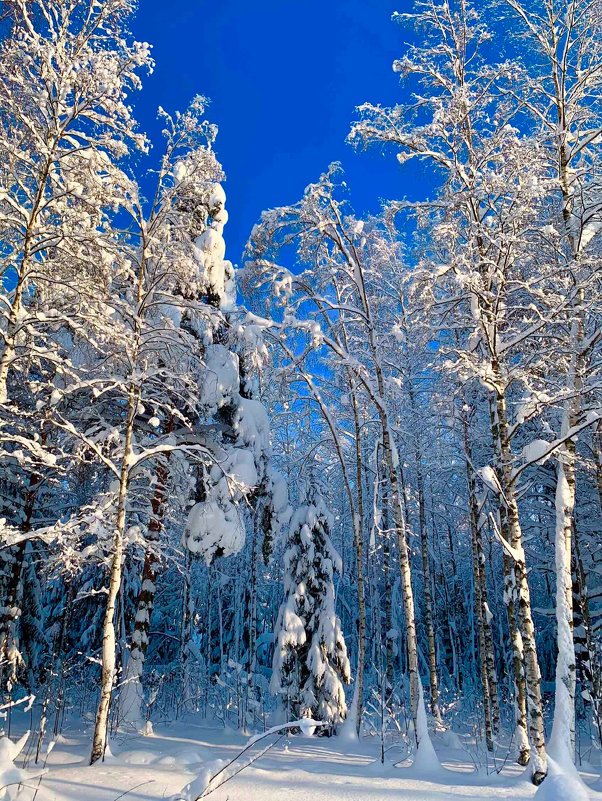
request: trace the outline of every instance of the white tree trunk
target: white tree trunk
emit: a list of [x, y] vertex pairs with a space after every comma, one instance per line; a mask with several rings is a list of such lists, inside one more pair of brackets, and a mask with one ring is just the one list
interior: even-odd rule
[[357, 497], [358, 506], [357, 513], [353, 513], [354, 545], [356, 564], [358, 604], [358, 651], [356, 677], [353, 704], [355, 719], [355, 728], [358, 738], [360, 734], [364, 701], [364, 678], [366, 642], [366, 612], [363, 550], [364, 500], [362, 477], [361, 428], [359, 420], [357, 399], [355, 395], [353, 379], [350, 377], [349, 381], [352, 394], [352, 400], [354, 419], [356, 467]]
[[121, 584], [123, 568], [123, 548], [126, 520], [126, 506], [129, 484], [131, 452], [134, 418], [138, 404], [139, 393], [132, 389], [129, 394], [127, 422], [124, 437], [124, 451], [121, 466], [116, 521], [113, 539], [113, 551], [110, 568], [108, 593], [104, 616], [101, 667], [100, 697], [96, 716], [90, 764], [104, 757], [107, 744], [109, 715], [115, 677], [116, 661], [116, 644], [115, 615], [118, 595]]
[[555, 685], [555, 705], [552, 732], [549, 744], [549, 751], [554, 760], [562, 765], [573, 764], [575, 745], [575, 703], [576, 663], [573, 636], [573, 615], [571, 559], [572, 518], [575, 498], [575, 483], [572, 468], [564, 464], [561, 456], [559, 461], [556, 494], [556, 520], [555, 543], [557, 639], [558, 645]]
[[420, 745], [417, 723], [419, 704], [424, 704], [420, 683], [416, 629], [414, 600], [411, 577], [411, 564], [404, 516], [397, 472], [387, 420], [383, 416], [382, 423], [383, 448], [388, 474], [394, 520], [397, 538], [402, 596], [404, 610], [406, 643], [408, 659], [408, 668], [410, 687], [410, 702], [411, 714], [416, 733], [417, 744]]
[[[511, 631], [514, 625], [511, 617], [515, 617], [516, 629], [513, 638], [515, 660], [522, 661], [524, 668], [529, 739], [533, 751], [531, 755], [532, 779], [535, 784], [540, 784], [546, 776], [547, 764], [541, 683], [541, 675], [538, 661], [525, 557], [514, 481], [512, 475], [512, 455], [508, 433], [506, 402], [499, 365], [492, 363], [493, 372], [497, 380], [492, 419], [493, 442], [497, 453], [498, 467], [497, 474], [500, 486], [500, 516], [503, 521], [503, 535], [507, 537], [513, 550], [512, 559], [505, 557], [507, 584], [507, 603], [513, 602], [512, 616], [509, 612]], [[522, 712], [522, 699], [519, 692], [517, 699], [519, 712]], [[524, 743], [519, 740], [519, 749], [524, 747]], [[522, 728], [520, 718], [516, 729]]]
[[483, 551], [482, 533], [483, 517], [480, 509], [470, 443], [470, 435], [467, 419], [463, 417], [463, 432], [466, 461], [467, 481], [471, 532], [473, 579], [475, 595], [480, 671], [482, 685], [486, 744], [491, 753], [494, 749], [494, 735], [498, 732], [500, 721], [499, 703], [497, 685], [497, 676], [493, 646], [493, 637], [488, 615], [487, 590], [485, 574], [485, 559]]
[[[571, 561], [573, 521], [576, 487], [575, 471], [576, 449], [574, 441], [567, 440], [558, 457], [556, 494], [555, 498], [556, 516], [555, 539], [557, 648], [557, 659], [555, 683], [555, 707], [550, 747], [553, 758], [562, 765], [573, 765], [575, 752], [575, 709], [576, 661], [573, 634], [573, 606]], [[567, 383], [571, 396], [565, 404], [561, 429], [561, 436], [565, 437], [576, 421], [581, 404], [580, 399], [583, 366], [582, 345], [584, 326], [579, 311], [573, 321], [571, 335], [572, 359]]]

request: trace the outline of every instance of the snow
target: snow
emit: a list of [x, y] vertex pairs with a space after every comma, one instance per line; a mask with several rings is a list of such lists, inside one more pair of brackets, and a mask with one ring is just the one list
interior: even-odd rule
[[288, 487], [285, 478], [273, 468], [267, 472], [271, 491], [271, 501], [275, 516], [278, 518], [279, 524], [284, 525], [288, 522], [287, 515], [290, 515], [290, 509], [288, 499]]
[[184, 787], [182, 791], [178, 793], [174, 796], [173, 801], [194, 801], [201, 796], [208, 787], [211, 782], [212, 777], [216, 775], [227, 763], [225, 760], [215, 760], [204, 765], [199, 775]]
[[602, 231], [602, 220], [598, 218], [599, 219], [593, 219], [586, 224], [583, 228], [580, 245], [581, 249], [585, 249], [596, 235]]
[[412, 768], [417, 775], [430, 776], [438, 774], [441, 770], [441, 766], [430, 737], [428, 729], [427, 718], [423, 691], [421, 682], [419, 682], [419, 696], [417, 713], [416, 726], [418, 745]]
[[205, 355], [206, 372], [203, 378], [199, 400], [201, 405], [214, 412], [227, 403], [238, 390], [239, 386], [239, 370], [238, 357], [221, 344], [215, 344], [207, 347]]
[[211, 186], [207, 202], [211, 217], [210, 225], [195, 239], [195, 257], [200, 269], [203, 280], [220, 299], [220, 307], [229, 309], [235, 301], [234, 270], [232, 263], [225, 259], [226, 246], [223, 234], [225, 226], [228, 220], [228, 214], [225, 208], [226, 196], [224, 189], [218, 182]]
[[225, 557], [239, 552], [244, 545], [245, 537], [245, 529], [238, 510], [234, 505], [230, 504], [224, 509], [217, 501], [211, 501], [196, 503], [190, 510], [183, 539], [186, 547], [194, 554], [201, 556], [209, 565], [218, 551]]
[[[5, 736], [0, 738], [0, 801], [10, 801], [18, 796], [22, 798], [18, 791], [19, 786], [39, 777], [46, 772], [42, 767], [35, 770], [24, 770], [16, 765], [15, 761], [26, 745], [30, 732], [28, 731], [15, 742]], [[53, 746], [49, 745], [48, 750], [52, 750]]]
[[500, 490], [499, 482], [495, 470], [489, 465], [479, 468], [477, 471], [484, 484], [496, 494], [499, 494]]
[[[223, 491], [223, 499], [225, 503], [234, 493], [235, 498], [241, 493], [251, 491], [258, 483], [258, 476], [254, 456], [249, 450], [237, 448], [230, 452], [227, 458], [222, 462], [215, 464], [212, 468], [210, 474], [211, 478]], [[223, 477], [227, 480], [222, 482]]]
[[582, 781], [574, 767], [567, 771], [548, 756], [548, 774], [546, 779], [538, 789], [534, 797], [538, 801], [587, 801], [595, 796], [588, 795], [588, 789]]
[[130, 727], [134, 732], [143, 732], [145, 723], [142, 716], [142, 709], [144, 701], [144, 697], [141, 683], [139, 678], [142, 672], [142, 662], [138, 659], [130, 655], [128, 662], [128, 669], [125, 680], [120, 687], [119, 704], [119, 712], [122, 725], [124, 724]]
[[522, 458], [525, 463], [534, 463], [543, 464], [549, 456], [550, 452], [554, 444], [542, 439], [536, 439], [525, 446], [522, 451]]
[[253, 451], [258, 462], [262, 459], [263, 454], [268, 453], [270, 446], [270, 425], [265, 407], [258, 401], [241, 397], [235, 416], [234, 427], [241, 442]]
[[[339, 737], [325, 738], [298, 736], [280, 739], [274, 735], [258, 743], [224, 772], [230, 776], [236, 766], [261, 753], [266, 744], [276, 742], [275, 746], [254, 763], [210, 794], [212, 801], [332, 801], [511, 801], [602, 801], [602, 794], [567, 783], [563, 775], [552, 765], [550, 776], [536, 792], [522, 769], [509, 765], [499, 775], [474, 772], [468, 753], [443, 749], [442, 767], [434, 775], [419, 775], [411, 768], [405, 767], [404, 753], [394, 749], [388, 752], [385, 764], [381, 765], [376, 741], [350, 742]], [[131, 801], [194, 798], [189, 791], [199, 789], [222, 767], [239, 755], [248, 743], [248, 737], [192, 718], [157, 728], [156, 734], [141, 741], [139, 737], [118, 735], [112, 741], [112, 756], [92, 767], [88, 766], [89, 735], [77, 721], [58, 741], [48, 760], [48, 773], [42, 777], [36, 801], [114, 801], [122, 794]], [[38, 781], [27, 781], [18, 801], [32, 801]]]

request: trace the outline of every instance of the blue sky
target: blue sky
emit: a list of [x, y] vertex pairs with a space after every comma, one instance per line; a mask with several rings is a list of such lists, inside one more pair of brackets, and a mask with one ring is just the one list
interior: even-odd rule
[[216, 150], [227, 174], [226, 188], [230, 220], [225, 231], [229, 258], [240, 265], [242, 250], [250, 232], [263, 209], [296, 201], [307, 184], [316, 179], [332, 160], [342, 161], [356, 211], [377, 211], [381, 198], [416, 197], [416, 187], [423, 179], [419, 166], [401, 169], [391, 153], [384, 155], [376, 150], [358, 154], [344, 142], [357, 104], [367, 101], [389, 105], [399, 97], [398, 80], [390, 65], [401, 52], [409, 33], [391, 20], [393, 11], [410, 11], [410, 0], [173, 0], [142, 0], [131, 29], [137, 38], [151, 42], [156, 63], [155, 73], [144, 80], [144, 88], [134, 101], [141, 127], [159, 144], [160, 125], [155, 116], [159, 104], [171, 111], [184, 108], [193, 96], [200, 93], [212, 99], [207, 116], [220, 127]]

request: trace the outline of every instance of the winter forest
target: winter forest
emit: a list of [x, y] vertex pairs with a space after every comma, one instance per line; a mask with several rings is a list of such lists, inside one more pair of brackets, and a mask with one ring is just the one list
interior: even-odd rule
[[[602, 0], [414, 0], [393, 16], [399, 43], [396, 105], [383, 105], [379, 87], [348, 117], [348, 160], [376, 151], [398, 177], [398, 196], [383, 197], [378, 214], [354, 214], [343, 164], [326, 162], [302, 194], [258, 217], [243, 254], [227, 252], [227, 165], [218, 161], [219, 135], [204, 95], [175, 110], [168, 96], [155, 99], [164, 134], [152, 142], [135, 118], [135, 100], [154, 64], [150, 46], [130, 35], [134, 0], [3, 0], [0, 20], [0, 799], [30, 801], [200, 800], [305, 801], [602, 800]], [[418, 200], [406, 200], [405, 173], [411, 162], [429, 187]], [[383, 84], [392, 67], [383, 57]]]

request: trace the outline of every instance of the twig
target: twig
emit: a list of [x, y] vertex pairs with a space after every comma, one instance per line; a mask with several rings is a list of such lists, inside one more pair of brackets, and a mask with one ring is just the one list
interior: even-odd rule
[[139, 787], [156, 782], [152, 779], [140, 783], [130, 788], [119, 795], [113, 801], [117, 801], [122, 798], [123, 798], [134, 790], [138, 789]]
[[200, 799], [207, 797], [241, 772], [257, 761], [283, 739], [284, 735], [280, 735], [274, 742], [270, 744], [248, 762], [240, 766], [231, 774], [225, 777], [220, 783], [213, 787], [211, 785], [215, 778], [222, 773], [225, 768], [232, 764], [233, 760], [228, 765], [223, 768], [210, 779], [205, 790], [193, 801], [200, 801]]
[[[239, 773], [259, 759], [277, 743], [282, 739], [284, 732], [296, 727], [302, 727], [304, 724], [318, 727], [329, 725], [323, 721], [316, 721], [309, 719], [304, 719], [287, 723], [273, 727], [260, 735], [252, 737], [244, 748], [215, 774], [210, 777], [204, 790], [192, 801], [199, 801], [213, 792]], [[245, 753], [263, 739], [274, 735], [280, 735], [277, 739], [248, 762], [243, 765], [213, 788], [209, 789], [216, 778], [222, 774], [230, 767]]]
[[31, 785], [27, 784], [22, 780], [16, 780], [18, 781], [10, 782], [1, 786], [0, 787], [0, 791], [7, 789], [9, 787], [16, 786], [20, 786], [32, 790], [36, 789]]

